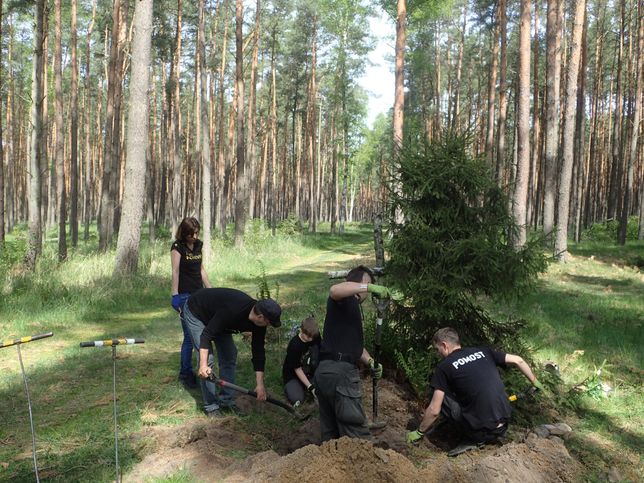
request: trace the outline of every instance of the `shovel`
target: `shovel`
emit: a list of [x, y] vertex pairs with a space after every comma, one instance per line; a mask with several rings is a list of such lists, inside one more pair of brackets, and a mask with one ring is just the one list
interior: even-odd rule
[[[255, 398], [257, 397], [257, 393], [254, 391], [237, 385], [219, 378], [214, 373], [210, 373], [209, 379], [221, 387], [230, 389]], [[303, 415], [290, 405], [284, 402], [267, 395], [266, 403], [267, 402], [286, 410], [300, 420], [306, 420], [310, 415]]]
[[[376, 368], [379, 362], [383, 320], [389, 303], [389, 299], [374, 300], [377, 311], [374, 348], [374, 365]], [[384, 428], [387, 425], [386, 421], [378, 421], [378, 380], [374, 375], [372, 378], [373, 389], [372, 394], [373, 395], [372, 404], [373, 410], [372, 421], [369, 425], [370, 429], [376, 430]]]

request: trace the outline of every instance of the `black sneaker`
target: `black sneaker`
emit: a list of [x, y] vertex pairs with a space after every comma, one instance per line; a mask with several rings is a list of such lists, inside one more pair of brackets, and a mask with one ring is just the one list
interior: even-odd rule
[[179, 375], [179, 380], [186, 389], [195, 389], [198, 387], [198, 383], [196, 377], [193, 373], [188, 374], [184, 375]]
[[454, 448], [447, 453], [447, 457], [455, 457], [466, 452], [482, 448], [486, 444], [483, 442], [461, 442]]

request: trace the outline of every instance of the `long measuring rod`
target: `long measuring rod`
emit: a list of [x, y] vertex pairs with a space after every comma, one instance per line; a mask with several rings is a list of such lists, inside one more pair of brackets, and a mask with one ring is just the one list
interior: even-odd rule
[[80, 342], [80, 348], [89, 347], [112, 347], [113, 375], [113, 409], [114, 431], [115, 463], [115, 481], [118, 483], [122, 481], [122, 476], [120, 472], [118, 441], [118, 427], [116, 385], [117, 378], [116, 365], [116, 349], [118, 345], [126, 345], [143, 344], [145, 339], [135, 338], [119, 338], [115, 339], [110, 339]]
[[4, 340], [0, 342], [0, 349], [3, 348], [26, 343], [46, 338], [53, 336], [53, 332], [48, 332], [46, 333], [37, 335], [22, 337], [18, 339], [12, 339]]
[[144, 339], [136, 338], [124, 338], [120, 339], [110, 339], [93, 341], [81, 342], [79, 347], [99, 347], [108, 346], [125, 345], [140, 344], [144, 343]]
[[47, 333], [22, 337], [18, 339], [8, 339], [0, 342], [0, 348], [15, 346], [17, 350], [23, 381], [26, 396], [28, 405], [28, 409], [32, 439], [32, 456], [36, 481], [39, 482], [39, 476], [36, 451], [36, 437], [31, 400], [30, 397], [28, 382], [25, 371], [20, 349], [20, 345], [30, 342], [54, 336], [52, 331]]

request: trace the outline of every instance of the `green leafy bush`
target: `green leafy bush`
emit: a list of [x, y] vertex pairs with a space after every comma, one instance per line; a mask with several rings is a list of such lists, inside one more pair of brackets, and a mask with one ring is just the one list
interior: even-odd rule
[[547, 264], [538, 239], [530, 239], [523, 248], [515, 250], [510, 240], [517, 228], [508, 210], [508, 199], [492, 178], [483, 159], [468, 156], [464, 138], [448, 137], [435, 144], [423, 144], [409, 148], [401, 155], [398, 181], [401, 188], [400, 193], [392, 193], [393, 209], [400, 209], [406, 218], [403, 223], [391, 222], [390, 260], [387, 266], [388, 277], [407, 295], [407, 303], [393, 308], [390, 339], [395, 347], [385, 347], [400, 364], [418, 369], [418, 365], [430, 364], [427, 357], [409, 355], [428, 351], [434, 331], [443, 326], [455, 327], [465, 345], [485, 344], [525, 355], [526, 351], [521, 342], [520, 333], [525, 324], [522, 320], [494, 320], [478, 303], [479, 297], [517, 297], [531, 288], [540, 272], [545, 271]]
[[289, 214], [288, 218], [286, 218], [280, 221], [277, 226], [277, 230], [280, 234], [288, 236], [297, 235], [301, 233], [303, 228], [301, 221], [296, 218], [294, 214]]
[[[615, 243], [618, 237], [619, 227], [619, 220], [609, 220], [604, 222], [596, 223], [581, 232], [581, 241], [610, 242]], [[636, 215], [628, 218], [626, 238], [628, 240], [636, 240], [638, 236], [638, 225], [639, 221]]]

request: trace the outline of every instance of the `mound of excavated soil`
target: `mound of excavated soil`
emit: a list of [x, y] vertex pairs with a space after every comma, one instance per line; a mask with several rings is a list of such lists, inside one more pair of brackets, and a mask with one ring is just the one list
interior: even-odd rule
[[495, 449], [493, 453], [482, 457], [485, 453], [472, 453], [465, 458], [449, 459], [443, 456], [431, 461], [422, 468], [417, 468], [404, 456], [394, 451], [375, 447], [370, 441], [343, 438], [327, 442], [320, 446], [309, 445], [281, 458], [273, 451], [261, 453], [232, 466], [224, 477], [224, 481], [229, 483], [270, 481], [283, 483], [316, 482], [350, 482], [367, 481], [390, 482], [437, 482], [441, 481], [498, 483], [518, 480], [523, 483], [565, 482], [574, 480], [576, 466], [561, 441], [535, 438], [524, 443], [512, 443]]
[[[125, 481], [144, 481], [151, 477], [164, 477], [185, 467], [197, 481], [254, 482], [356, 482], [360, 481], [405, 482], [522, 482], [572, 482], [578, 471], [578, 463], [571, 458], [560, 439], [542, 439], [531, 433], [527, 438], [500, 446], [489, 446], [452, 458], [446, 457], [445, 450], [453, 444], [440, 439], [424, 440], [420, 446], [412, 447], [403, 441], [410, 417], [417, 416], [419, 411], [400, 387], [388, 381], [382, 381], [379, 390], [379, 419], [388, 422], [384, 429], [373, 432], [373, 441], [344, 438], [320, 444], [319, 422], [317, 415], [288, 429], [275, 426], [269, 434], [255, 435], [241, 431], [238, 419], [233, 416], [216, 420], [200, 419], [181, 426], [153, 426], [131, 436], [131, 442], [143, 459], [125, 477]], [[282, 411], [248, 398], [237, 400], [246, 412]], [[365, 384], [365, 409], [371, 420], [370, 387]], [[268, 441], [274, 450], [262, 451]]]
[[510, 443], [494, 449], [490, 455], [485, 453], [460, 456], [456, 461], [460, 469], [464, 471], [467, 480], [485, 483], [514, 481], [523, 483], [562, 482], [574, 481], [578, 468], [578, 464], [570, 455], [560, 439], [542, 439], [531, 433], [524, 443]]
[[422, 476], [420, 471], [406, 458], [397, 452], [374, 447], [369, 441], [344, 438], [328, 441], [320, 446], [308, 445], [286, 456], [280, 458], [273, 452], [265, 457], [252, 461], [250, 467], [244, 465], [234, 468], [224, 481], [229, 482], [262, 482], [266, 481], [279, 482], [343, 482], [358, 481], [407, 482], [434, 481]]

